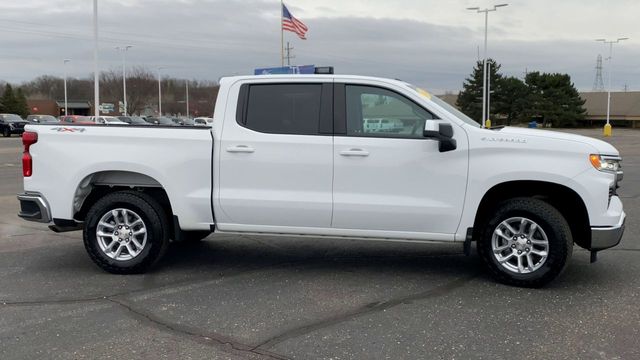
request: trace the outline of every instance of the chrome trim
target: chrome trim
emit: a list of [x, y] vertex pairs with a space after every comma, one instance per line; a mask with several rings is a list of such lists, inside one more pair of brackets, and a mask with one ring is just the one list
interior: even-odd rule
[[38, 193], [25, 193], [17, 195], [17, 199], [21, 202], [33, 202], [38, 206], [39, 210], [39, 216], [36, 216], [36, 214], [26, 214], [21, 211], [18, 216], [26, 220], [31, 221], [46, 223], [52, 222], [52, 219], [50, 209], [46, 201], [42, 195]]
[[619, 244], [623, 235], [625, 228], [626, 214], [623, 212], [619, 222], [615, 226], [599, 227], [591, 227], [591, 245], [589, 250], [602, 250], [613, 247]]

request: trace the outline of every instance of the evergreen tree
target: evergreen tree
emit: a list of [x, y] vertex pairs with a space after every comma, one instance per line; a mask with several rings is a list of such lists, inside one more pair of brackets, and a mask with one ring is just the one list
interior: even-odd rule
[[527, 98], [529, 94], [529, 89], [523, 81], [515, 77], [503, 77], [498, 81], [492, 102], [495, 103], [495, 112], [505, 117], [506, 117], [506, 125], [510, 125], [516, 120], [525, 120], [524, 115], [525, 108], [528, 106], [527, 102]]
[[525, 81], [529, 89], [529, 94], [527, 97], [525, 115], [531, 118], [535, 118], [542, 119], [544, 125], [550, 124], [556, 127], [571, 127], [576, 126], [578, 121], [583, 120], [586, 112], [583, 106], [585, 101], [581, 99], [577, 90], [573, 84], [568, 74], [531, 72], [527, 75]]
[[14, 113], [13, 111], [16, 107], [16, 99], [11, 85], [7, 83], [4, 90], [2, 97], [0, 97], [0, 102], [2, 105], [2, 112], [7, 113]]
[[[483, 69], [483, 65], [482, 61], [478, 61], [475, 66], [469, 78], [467, 78], [463, 84], [463, 90], [459, 93], [456, 105], [467, 115], [482, 124], [482, 100], [483, 76], [482, 78]], [[496, 63], [493, 59], [487, 59], [487, 66], [490, 67], [489, 75], [491, 88], [497, 87], [502, 77], [499, 73], [501, 65]], [[490, 114], [495, 113], [496, 108], [496, 101], [500, 102], [500, 96], [492, 96], [490, 103], [491, 108], [488, 113], [488, 117], [491, 118]]]
[[30, 113], [29, 108], [27, 104], [27, 100], [25, 95], [21, 88], [18, 88], [18, 89], [15, 96], [15, 104], [16, 108], [14, 113], [20, 115], [23, 119], [27, 117]]

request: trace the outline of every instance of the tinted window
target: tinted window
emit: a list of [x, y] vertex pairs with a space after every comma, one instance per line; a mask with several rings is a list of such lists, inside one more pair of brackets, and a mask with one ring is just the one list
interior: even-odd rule
[[319, 131], [322, 85], [318, 84], [269, 84], [265, 85], [251, 85], [249, 89], [245, 126], [254, 130], [267, 133], [316, 135]]
[[346, 90], [347, 135], [360, 136], [422, 138], [426, 119], [435, 119], [432, 114], [405, 97], [392, 91], [376, 87], [347, 85]]

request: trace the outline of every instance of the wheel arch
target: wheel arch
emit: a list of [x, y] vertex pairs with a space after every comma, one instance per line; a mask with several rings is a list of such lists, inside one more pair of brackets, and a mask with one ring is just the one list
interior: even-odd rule
[[528, 180], [510, 181], [501, 183], [494, 186], [486, 192], [479, 204], [474, 221], [473, 229], [473, 236], [474, 240], [478, 239], [481, 233], [482, 225], [487, 218], [499, 203], [505, 200], [517, 197], [531, 197], [543, 200], [557, 209], [565, 218], [569, 224], [573, 238], [575, 243], [584, 248], [588, 247], [591, 241], [590, 223], [586, 206], [579, 194], [572, 189], [563, 185], [551, 182]]
[[173, 215], [171, 204], [167, 193], [161, 183], [152, 177], [138, 172], [117, 170], [108, 170], [106, 171], [97, 171], [86, 176], [81, 180], [74, 191], [73, 206], [73, 216], [75, 220], [84, 221], [91, 205], [100, 198], [110, 193], [118, 191], [133, 189], [151, 194], [162, 206], [165, 210], [170, 219]]

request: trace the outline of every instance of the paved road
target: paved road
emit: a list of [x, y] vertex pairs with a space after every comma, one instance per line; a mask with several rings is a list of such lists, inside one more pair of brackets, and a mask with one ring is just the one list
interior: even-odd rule
[[[302, 240], [287, 238], [258, 239], [248, 236], [213, 236], [199, 245], [171, 247], [169, 255], [152, 273], [136, 276], [114, 276], [101, 271], [87, 258], [78, 233], [54, 234], [41, 225], [21, 221], [16, 217], [17, 203], [13, 195], [21, 190], [19, 138], [0, 139], [0, 359], [72, 358], [223, 359], [413, 359], [435, 358], [536, 359], [545, 358], [640, 359], [640, 223], [640, 131], [616, 130], [612, 141], [624, 154], [625, 177], [621, 193], [628, 215], [628, 229], [620, 247], [601, 253], [597, 264], [589, 264], [588, 252], [577, 249], [565, 274], [547, 288], [536, 290], [507, 287], [493, 282], [484, 272], [477, 257], [464, 257], [457, 246], [398, 245], [352, 241]], [[581, 131], [597, 137], [597, 131]]]

